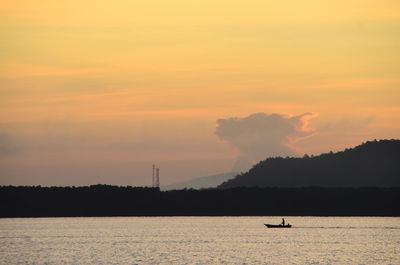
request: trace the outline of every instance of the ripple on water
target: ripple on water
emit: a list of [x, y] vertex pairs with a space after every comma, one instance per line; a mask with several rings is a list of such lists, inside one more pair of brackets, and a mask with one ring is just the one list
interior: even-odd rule
[[400, 218], [385, 218], [309, 217], [291, 217], [287, 218], [295, 226], [291, 229], [266, 229], [263, 224], [281, 221], [279, 217], [122, 217], [120, 218], [50, 218], [0, 219], [0, 260], [6, 264], [218, 264], [396, 264], [400, 258], [398, 248], [400, 240]]

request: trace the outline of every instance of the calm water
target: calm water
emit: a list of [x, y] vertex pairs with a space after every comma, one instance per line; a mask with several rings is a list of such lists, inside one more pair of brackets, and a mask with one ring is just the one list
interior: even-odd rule
[[125, 217], [113, 218], [48, 218], [0, 219], [0, 264], [253, 264], [400, 264], [400, 218], [340, 217], [287, 217], [285, 221], [291, 223], [294, 227], [290, 229], [266, 229], [263, 223], [280, 223], [281, 217]]

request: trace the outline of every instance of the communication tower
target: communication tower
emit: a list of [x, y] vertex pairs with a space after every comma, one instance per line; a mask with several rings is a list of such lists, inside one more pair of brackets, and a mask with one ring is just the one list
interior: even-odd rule
[[159, 174], [160, 170], [154, 163], [152, 166], [152, 187], [154, 187], [159, 188], [160, 186], [160, 181]]
[[160, 184], [159, 173], [160, 170], [157, 166], [156, 171], [156, 180], [155, 187], [160, 188]]
[[156, 167], [154, 163], [153, 162], [152, 169], [152, 187], [155, 187], [155, 184], [156, 180], [155, 182], [156, 176]]

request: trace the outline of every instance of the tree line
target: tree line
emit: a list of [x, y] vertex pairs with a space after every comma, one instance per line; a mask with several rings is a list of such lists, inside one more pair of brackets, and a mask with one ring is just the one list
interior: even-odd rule
[[375, 187], [353, 188], [329, 188], [315, 187], [293, 188], [276, 188], [272, 187], [258, 188], [205, 189], [201, 190], [186, 189], [182, 190], [161, 191], [157, 188], [135, 187], [125, 187], [106, 185], [95, 185], [83, 187], [0, 186], [0, 217], [58, 217], [99, 216], [269, 216], [400, 216], [400, 188], [379, 188]]

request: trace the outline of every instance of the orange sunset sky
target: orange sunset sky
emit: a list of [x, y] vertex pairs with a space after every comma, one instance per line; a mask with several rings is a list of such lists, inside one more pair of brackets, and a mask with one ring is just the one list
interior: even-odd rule
[[400, 0], [347, 0], [323, 1], [312, 0], [182, 1], [74, 0], [64, 1], [16, 0], [1, 2], [0, 7], [0, 185], [84, 185], [102, 183], [121, 185], [151, 185], [151, 163], [156, 162], [161, 169], [161, 185], [203, 176], [233, 171], [239, 156], [255, 162], [268, 156], [316, 154], [344, 149], [372, 139], [400, 138]]

